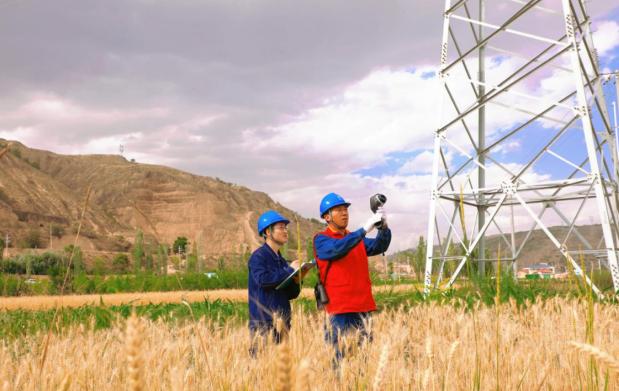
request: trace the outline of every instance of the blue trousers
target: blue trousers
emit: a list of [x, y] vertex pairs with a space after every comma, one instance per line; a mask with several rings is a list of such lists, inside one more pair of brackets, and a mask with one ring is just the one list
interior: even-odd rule
[[371, 317], [369, 312], [356, 312], [354, 313], [346, 313], [330, 315], [329, 318], [329, 324], [325, 326], [325, 340], [333, 345], [335, 350], [335, 358], [334, 365], [337, 366], [340, 360], [344, 357], [344, 353], [341, 348], [339, 343], [342, 336], [351, 333], [359, 333], [359, 338], [357, 342], [359, 345], [365, 341], [372, 342], [372, 336], [371, 332], [368, 328], [369, 322]]

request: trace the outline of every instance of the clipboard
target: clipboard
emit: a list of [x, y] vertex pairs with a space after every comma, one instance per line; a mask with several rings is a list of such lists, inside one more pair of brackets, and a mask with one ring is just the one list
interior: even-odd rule
[[298, 275], [300, 270], [304, 272], [311, 269], [312, 267], [316, 266], [316, 260], [312, 258], [312, 261], [308, 262], [304, 262], [299, 268], [295, 270], [283, 281], [277, 286], [276, 286], [275, 290], [279, 290], [284, 288], [288, 286], [293, 279], [294, 277]]

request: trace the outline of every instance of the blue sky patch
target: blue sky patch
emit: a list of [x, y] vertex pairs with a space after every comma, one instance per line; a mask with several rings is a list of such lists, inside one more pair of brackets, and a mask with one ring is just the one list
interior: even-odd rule
[[413, 151], [400, 151], [387, 154], [383, 162], [379, 164], [353, 172], [362, 176], [378, 178], [397, 174], [399, 169], [408, 161], [414, 158], [425, 150], [417, 150]]
[[434, 71], [426, 71], [421, 73], [421, 78], [425, 80], [428, 79], [432, 78], [436, 76], [436, 72]]

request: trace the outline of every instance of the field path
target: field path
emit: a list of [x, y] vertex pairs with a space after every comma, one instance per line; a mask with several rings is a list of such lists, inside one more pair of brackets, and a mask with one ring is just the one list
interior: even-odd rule
[[243, 222], [243, 228], [245, 237], [251, 241], [251, 249], [255, 249], [260, 247], [261, 245], [257, 239], [252, 228], [252, 225], [250, 221], [253, 211], [248, 211]]
[[[189, 302], [222, 300], [230, 300], [236, 302], [248, 302], [247, 289], [224, 289], [222, 290], [190, 291], [183, 291], [132, 293], [75, 295], [57, 296], [33, 296], [11, 297], [0, 297], [0, 310], [15, 310], [19, 309], [30, 310], [41, 310], [55, 308], [58, 304], [67, 307], [79, 307], [85, 305], [98, 305], [102, 302], [106, 305], [134, 304], [138, 305], [166, 303], [178, 303], [183, 299]], [[405, 291], [414, 289], [414, 285], [395, 285], [394, 291]], [[313, 288], [304, 288], [301, 295], [306, 298], [313, 298]], [[392, 286], [375, 286], [372, 291], [377, 292], [390, 290]]]

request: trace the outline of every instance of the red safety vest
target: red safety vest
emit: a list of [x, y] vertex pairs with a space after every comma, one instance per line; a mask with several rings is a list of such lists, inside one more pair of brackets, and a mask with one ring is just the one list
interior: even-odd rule
[[[352, 248], [346, 256], [337, 260], [330, 262], [332, 263], [325, 281], [324, 277], [327, 271], [328, 261], [317, 258], [321, 279], [326, 289], [329, 298], [329, 302], [326, 306], [326, 311], [331, 314], [335, 314], [357, 312], [367, 312], [376, 310], [376, 305], [372, 294], [368, 263], [368, 259], [363, 239], [356, 246]], [[326, 236], [337, 239], [345, 237], [341, 233], [335, 232], [328, 228], [318, 234], [326, 235]]]

